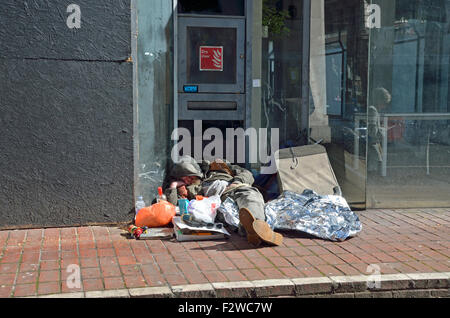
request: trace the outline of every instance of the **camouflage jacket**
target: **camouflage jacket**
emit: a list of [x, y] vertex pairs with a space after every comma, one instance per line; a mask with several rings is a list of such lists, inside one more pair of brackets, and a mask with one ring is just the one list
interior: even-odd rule
[[[188, 194], [188, 199], [190, 200], [194, 199], [196, 195], [203, 195], [203, 186], [217, 180], [223, 180], [228, 182], [231, 184], [245, 184], [251, 186], [254, 182], [254, 177], [250, 171], [237, 165], [227, 164], [233, 175], [228, 174], [226, 171], [209, 171], [209, 161], [203, 161], [199, 166], [201, 171], [202, 176], [197, 184], [193, 184], [186, 187]], [[194, 168], [189, 164], [181, 163], [174, 166], [165, 184], [165, 194], [167, 197], [168, 201], [177, 206], [178, 199], [182, 198], [178, 193], [177, 189], [171, 189], [170, 184], [176, 181], [180, 181], [180, 177], [183, 177], [183, 172], [189, 171], [193, 172], [191, 175], [194, 175], [194, 170], [195, 170], [197, 176], [200, 171]]]

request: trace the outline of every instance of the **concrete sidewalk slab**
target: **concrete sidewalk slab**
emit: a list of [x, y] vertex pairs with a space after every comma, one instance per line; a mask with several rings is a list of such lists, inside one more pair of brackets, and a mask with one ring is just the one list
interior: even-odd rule
[[[277, 247], [265, 246], [255, 249], [243, 238], [236, 235], [227, 240], [195, 242], [178, 242], [174, 240], [157, 240], [139, 241], [129, 238], [121, 228], [93, 226], [87, 227], [0, 231], [0, 297], [76, 296], [93, 297], [217, 297], [231, 297], [235, 294], [244, 297], [330, 295], [351, 293], [355, 298], [368, 293], [394, 297], [393, 290], [430, 290], [428, 296], [445, 295], [449, 287], [447, 275], [450, 270], [450, 209], [416, 209], [412, 210], [374, 210], [357, 212], [363, 225], [363, 230], [357, 237], [341, 242], [331, 242], [292, 232], [284, 233], [284, 245]], [[372, 280], [379, 278], [383, 288], [364, 289], [368, 278]], [[412, 293], [395, 293], [407, 296]], [[77, 277], [80, 284], [74, 284]]]
[[[421, 273], [419, 274], [398, 274], [380, 275], [380, 286], [376, 288], [369, 286], [370, 276], [359, 275], [355, 276], [344, 276], [274, 280], [267, 280], [190, 285], [126, 289], [116, 290], [58, 294], [39, 296], [39, 298], [148, 298], [256, 298], [281, 297], [320, 297], [324, 296], [337, 297], [365, 298], [388, 297], [429, 297], [433, 296], [440, 297], [449, 297], [450, 273]], [[438, 280], [439, 286], [434, 285]]]

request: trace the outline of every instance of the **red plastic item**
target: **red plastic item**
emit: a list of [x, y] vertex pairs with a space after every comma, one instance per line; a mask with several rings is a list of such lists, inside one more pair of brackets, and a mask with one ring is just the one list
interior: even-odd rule
[[135, 237], [137, 239], [139, 239], [142, 233], [143, 233], [143, 229], [140, 228], [133, 225], [130, 225], [128, 229], [129, 233]]
[[146, 207], [140, 210], [136, 217], [135, 225], [139, 227], [147, 227], [151, 228], [162, 227], [166, 226], [171, 223], [172, 219], [176, 214], [175, 206], [167, 201], [161, 201], [149, 207]]
[[388, 131], [388, 141], [391, 142], [402, 140], [405, 131], [405, 127], [403, 118], [398, 117], [396, 118], [390, 119], [388, 122], [388, 127], [391, 127]]

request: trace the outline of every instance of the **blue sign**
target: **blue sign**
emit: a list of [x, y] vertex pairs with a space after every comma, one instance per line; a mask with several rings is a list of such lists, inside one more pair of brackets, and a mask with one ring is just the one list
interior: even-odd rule
[[198, 86], [194, 85], [184, 85], [183, 88], [184, 92], [187, 93], [198, 93]]

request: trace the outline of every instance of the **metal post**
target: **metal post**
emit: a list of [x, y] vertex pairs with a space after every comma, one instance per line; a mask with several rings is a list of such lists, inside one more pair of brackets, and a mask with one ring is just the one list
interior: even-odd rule
[[[177, 131], [178, 127], [178, 16], [177, 14], [178, 0], [173, 0], [173, 39], [174, 43], [173, 48], [173, 103], [173, 116], [174, 124], [173, 122], [174, 131]], [[173, 141], [173, 147], [178, 139], [178, 135], [174, 136], [175, 141]], [[178, 160], [178, 154], [175, 154], [175, 158], [172, 159]]]
[[383, 120], [384, 130], [382, 145], [382, 152], [383, 150], [382, 157], [382, 176], [385, 177], [386, 177], [387, 173], [387, 151], [388, 131], [388, 116], [384, 116]]
[[139, 141], [138, 128], [139, 124], [138, 109], [138, 68], [137, 39], [138, 34], [137, 5], [136, 0], [131, 0], [131, 47], [133, 66], [133, 118], [134, 122], [133, 126], [134, 144], [134, 180], [133, 197], [136, 198], [140, 191], [140, 184], [138, 175], [139, 167], [138, 169], [139, 161]]
[[355, 170], [358, 170], [359, 168], [359, 164], [360, 158], [359, 154], [360, 150], [359, 148], [360, 134], [359, 135], [360, 129], [359, 131], [360, 125], [360, 117], [355, 115], [354, 142], [354, 154], [353, 158], [354, 158], [353, 166]]
[[430, 151], [430, 142], [431, 128], [428, 128], [427, 140], [426, 155], [426, 163], [427, 175], [430, 175], [430, 155], [429, 157]]
[[301, 117], [300, 130], [305, 133], [305, 143], [308, 144], [309, 142], [309, 136], [310, 134], [309, 129], [310, 91], [310, 87], [309, 83], [310, 79], [310, 34], [311, 12], [311, 0], [303, 0], [303, 25], [302, 40], [302, 70], [302, 96]]
[[[253, 51], [252, 43], [253, 27], [253, 0], [245, 0], [245, 10], [246, 32], [246, 37], [245, 41], [246, 43], [245, 68], [246, 72], [245, 85], [245, 115], [243, 119], [244, 129], [252, 128], [251, 107], [252, 101], [253, 65], [252, 61]], [[245, 142], [245, 158], [249, 158], [250, 153], [248, 142]], [[250, 163], [246, 161], [246, 168], [252, 168]]]

